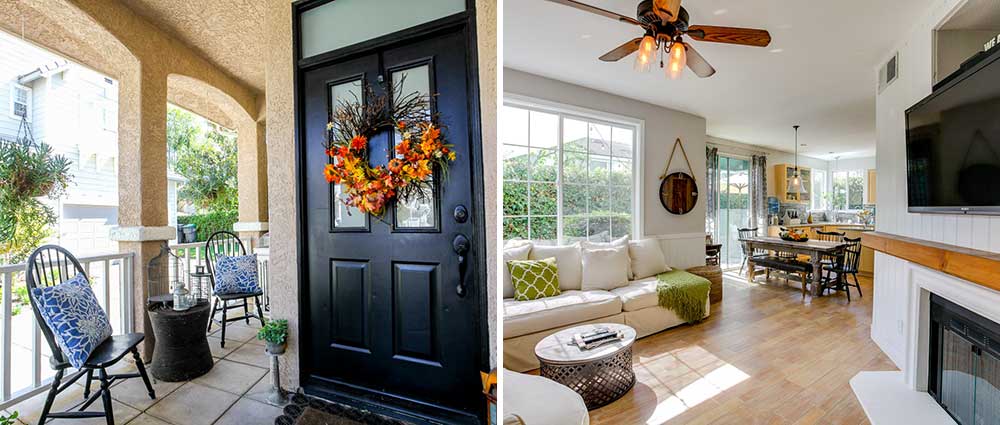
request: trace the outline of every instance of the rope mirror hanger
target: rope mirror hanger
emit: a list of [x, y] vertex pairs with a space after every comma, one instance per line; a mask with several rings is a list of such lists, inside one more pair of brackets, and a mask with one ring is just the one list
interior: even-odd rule
[[[663, 173], [660, 177], [661, 181], [659, 195], [661, 203], [668, 212], [677, 215], [686, 214], [692, 210], [697, 202], [698, 194], [697, 183], [693, 176], [694, 172], [680, 138], [677, 138], [672, 149]], [[679, 146], [687, 166], [689, 173], [679, 172], [668, 174], [671, 163], [678, 146]]]

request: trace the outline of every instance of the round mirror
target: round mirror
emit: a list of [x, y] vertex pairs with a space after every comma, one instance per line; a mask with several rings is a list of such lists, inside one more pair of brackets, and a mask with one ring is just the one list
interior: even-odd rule
[[685, 214], [691, 211], [696, 204], [698, 196], [698, 191], [695, 179], [691, 175], [681, 172], [676, 172], [669, 175], [661, 181], [659, 196], [662, 204], [665, 209], [672, 214], [681, 215]]

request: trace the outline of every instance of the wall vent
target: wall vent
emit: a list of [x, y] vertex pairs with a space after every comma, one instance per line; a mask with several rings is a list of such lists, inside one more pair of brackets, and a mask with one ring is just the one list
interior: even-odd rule
[[899, 55], [897, 51], [880, 69], [879, 74], [878, 92], [880, 93], [897, 79], [898, 72]]

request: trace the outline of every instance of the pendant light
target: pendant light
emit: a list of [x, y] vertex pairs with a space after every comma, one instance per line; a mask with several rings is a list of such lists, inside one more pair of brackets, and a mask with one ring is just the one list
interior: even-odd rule
[[800, 125], [794, 125], [793, 128], [795, 132], [794, 161], [795, 164], [790, 189], [792, 193], [799, 194], [807, 193], [807, 189], [803, 186], [798, 166], [798, 161], [797, 150], [799, 145], [797, 136]]

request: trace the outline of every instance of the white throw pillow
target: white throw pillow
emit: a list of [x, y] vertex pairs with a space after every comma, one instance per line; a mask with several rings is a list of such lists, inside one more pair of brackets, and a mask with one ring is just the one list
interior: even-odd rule
[[633, 280], [646, 278], [662, 273], [671, 271], [664, 257], [659, 241], [654, 239], [644, 239], [629, 242], [629, 255]]
[[[602, 249], [622, 247], [626, 248], [626, 254], [628, 254], [629, 236], [625, 235], [610, 242], [600, 242], [582, 241], [580, 244], [582, 249]], [[630, 280], [635, 279], [634, 274], [631, 269], [631, 265], [629, 265], [628, 276]]]
[[533, 246], [528, 259], [533, 260], [542, 260], [546, 258], [555, 258], [558, 272], [560, 290], [564, 291], [581, 289], [582, 273], [582, 268], [580, 248], [579, 244], [571, 244], [573, 245], [551, 246], [547, 246], [541, 245]]
[[520, 260], [527, 260], [532, 247], [532, 243], [527, 243], [523, 244], [518, 244], [512, 247], [504, 248], [503, 255], [504, 266], [502, 267], [503, 271], [503, 298], [514, 298], [514, 290], [510, 272], [507, 266], [506, 266], [509, 261]]
[[583, 283], [582, 281], [582, 290], [609, 290], [628, 285], [629, 278], [629, 260], [627, 247], [621, 246], [620, 247], [601, 249], [582, 249]]

